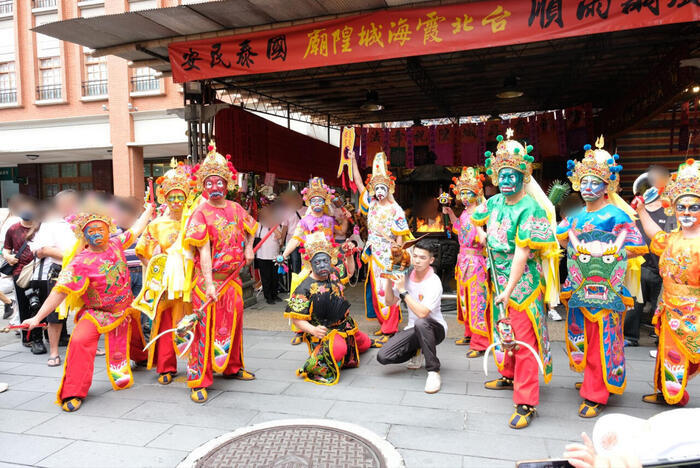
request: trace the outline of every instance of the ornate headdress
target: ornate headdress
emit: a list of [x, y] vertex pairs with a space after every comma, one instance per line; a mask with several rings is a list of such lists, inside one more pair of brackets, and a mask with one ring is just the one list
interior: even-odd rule
[[325, 253], [331, 257], [331, 261], [333, 265], [336, 265], [339, 259], [340, 253], [340, 249], [336, 243], [328, 240], [324, 231], [319, 226], [311, 232], [306, 234], [305, 239], [300, 249], [300, 253], [302, 256], [303, 262], [305, 265], [310, 267], [310, 263], [314, 256], [319, 253]]
[[686, 162], [680, 165], [678, 171], [673, 180], [669, 182], [667, 186], [663, 191], [661, 195], [661, 201], [667, 215], [673, 215], [674, 211], [674, 205], [678, 198], [689, 195], [700, 197], [700, 162], [688, 158]]
[[619, 178], [618, 173], [622, 171], [622, 166], [616, 163], [620, 156], [616, 154], [612, 155], [603, 149], [604, 143], [604, 139], [602, 135], [595, 141], [596, 149], [592, 149], [590, 144], [584, 146], [585, 154], [583, 160], [579, 162], [571, 160], [567, 161], [567, 175], [572, 183], [572, 188], [578, 192], [580, 189], [580, 181], [585, 176], [595, 176], [601, 179], [607, 186], [607, 193], [616, 193], [619, 182]]
[[483, 196], [483, 185], [484, 175], [479, 173], [478, 168], [468, 167], [463, 167], [459, 178], [453, 178], [454, 184], [451, 185], [454, 194], [458, 197], [462, 190], [472, 191], [479, 198]]
[[390, 193], [393, 194], [395, 187], [395, 178], [388, 169], [388, 162], [385, 153], [380, 152], [375, 155], [372, 166], [372, 173], [368, 180], [367, 186], [370, 196], [373, 196], [375, 192], [374, 188], [378, 185], [384, 185], [388, 187]]
[[524, 184], [530, 183], [532, 171], [532, 164], [535, 158], [529, 154], [534, 148], [530, 145], [524, 146], [516, 140], [511, 140], [513, 134], [513, 130], [509, 128], [506, 132], [506, 138], [499, 134], [496, 138], [498, 142], [496, 154], [495, 155], [490, 151], [485, 151], [486, 160], [485, 162], [486, 172], [491, 178], [494, 185], [498, 185], [498, 174], [501, 169], [506, 168], [510, 168], [515, 170], [524, 174]]
[[181, 161], [179, 164], [173, 156], [170, 165], [171, 169], [167, 171], [164, 175], [158, 178], [156, 182], [159, 186], [157, 190], [157, 200], [159, 204], [165, 203], [168, 193], [174, 190], [182, 190], [185, 194], [187, 196], [190, 186], [190, 180], [189, 167], [184, 165]]
[[79, 208], [78, 212], [67, 219], [77, 239], [83, 244], [87, 241], [84, 235], [84, 230], [86, 225], [93, 221], [100, 221], [106, 224], [111, 235], [117, 232], [117, 228], [112, 218], [107, 212], [104, 206], [101, 205], [94, 201], [87, 201]]
[[203, 191], [203, 185], [206, 178], [213, 175], [217, 175], [223, 178], [227, 181], [227, 190], [231, 191], [236, 188], [235, 179], [237, 172], [230, 160], [231, 158], [230, 154], [224, 156], [217, 152], [215, 143], [212, 139], [208, 147], [208, 152], [203, 162], [194, 166], [193, 170], [195, 174], [193, 177], [197, 182], [198, 191]]
[[319, 177], [314, 177], [309, 180], [308, 186], [303, 189], [301, 193], [306, 204], [308, 206], [312, 198], [317, 197], [322, 197], [325, 201], [326, 205], [330, 205], [332, 199], [332, 195], [335, 191], [327, 186], [324, 182], [323, 178]]

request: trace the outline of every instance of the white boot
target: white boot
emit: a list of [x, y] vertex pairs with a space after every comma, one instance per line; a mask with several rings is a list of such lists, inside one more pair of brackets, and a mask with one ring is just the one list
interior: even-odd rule
[[407, 362], [406, 367], [409, 369], [419, 369], [422, 367], [424, 359], [422, 354], [420, 350], [418, 350], [416, 354]]
[[429, 371], [426, 382], [424, 391], [429, 394], [433, 394], [438, 392], [441, 387], [441, 378], [439, 372]]
[[554, 309], [549, 309], [548, 314], [550, 320], [555, 321], [562, 321], [563, 319], [559, 313]]

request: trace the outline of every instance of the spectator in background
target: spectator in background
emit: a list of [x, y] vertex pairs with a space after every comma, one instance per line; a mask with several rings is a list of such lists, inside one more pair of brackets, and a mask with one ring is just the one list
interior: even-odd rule
[[[286, 218], [283, 222], [282, 233], [285, 245], [292, 239], [298, 223], [306, 214], [307, 210], [301, 195], [297, 190], [290, 190], [283, 193], [281, 197], [287, 208], [287, 213]], [[289, 256], [289, 268], [292, 273], [299, 273], [301, 270], [301, 256], [297, 247]]]
[[[66, 218], [74, 214], [78, 204], [78, 195], [76, 191], [70, 189], [59, 192], [54, 198], [50, 211], [38, 230], [29, 247], [39, 260], [34, 276], [32, 289], [36, 290], [42, 303], [48, 296], [61, 270], [64, 256], [69, 254], [74, 247], [77, 240]], [[54, 311], [47, 316], [49, 348], [48, 367], [55, 367], [61, 365], [61, 360], [58, 350], [59, 346], [67, 346], [69, 338], [67, 334], [66, 319], [59, 319], [58, 312]]]
[[[634, 308], [626, 313], [624, 326], [625, 346], [638, 346], [641, 324], [646, 304], [650, 304], [652, 315], [656, 308], [662, 285], [662, 279], [659, 273], [659, 256], [650, 252], [644, 255], [644, 262], [641, 269], [641, 289], [644, 302], [640, 303], [635, 301]], [[650, 188], [644, 191], [644, 208], [658, 226], [666, 232], [671, 232], [676, 226], [676, 216], [667, 216], [661, 204], [659, 187], [665, 186], [670, 176], [669, 170], [664, 167], [652, 165], [648, 170]], [[649, 245], [651, 241], [642, 228], [641, 221], [637, 220], [637, 226], [642, 234], [645, 243]], [[644, 321], [651, 323], [650, 319]]]
[[[3, 319], [10, 319], [10, 325], [17, 325], [20, 323], [19, 316], [19, 311], [14, 286], [14, 282], [11, 276], [0, 275], [0, 292], [11, 300], [10, 305], [5, 304]], [[22, 203], [25, 199], [25, 195], [15, 194], [9, 198], [7, 211], [2, 218], [0, 225], [0, 243], [4, 244], [6, 234], [10, 227], [21, 221], [18, 214]]]
[[[274, 233], [265, 241], [256, 253], [256, 267], [259, 269], [263, 292], [267, 304], [274, 304], [282, 300], [278, 295], [278, 289], [277, 266], [273, 263], [280, 250], [280, 245], [281, 233]], [[273, 214], [273, 209], [270, 205], [262, 207], [259, 213], [259, 225], [255, 241], [256, 246], [268, 233], [276, 225]]]
[[[31, 307], [35, 304], [32, 296], [26, 296], [25, 291], [29, 288], [22, 288], [17, 283], [20, 274], [25, 266], [33, 262], [34, 255], [28, 245], [38, 229], [40, 224], [37, 218], [38, 210], [36, 202], [30, 199], [25, 199], [20, 203], [19, 212], [20, 221], [10, 227], [7, 231], [4, 243], [3, 254], [4, 259], [13, 266], [13, 278], [19, 310], [20, 320], [24, 321], [34, 316], [39, 307]], [[43, 354], [47, 352], [43, 341], [41, 329], [37, 328], [30, 333], [22, 332], [22, 342], [24, 346], [31, 347], [32, 354]]]

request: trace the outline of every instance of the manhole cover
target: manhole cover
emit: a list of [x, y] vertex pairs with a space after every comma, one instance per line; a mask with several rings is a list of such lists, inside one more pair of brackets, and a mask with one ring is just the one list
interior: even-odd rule
[[181, 463], [180, 467], [204, 468], [225, 467], [319, 468], [324, 467], [393, 468], [403, 467], [403, 463], [399, 454], [388, 442], [370, 431], [352, 424], [325, 420], [286, 420], [272, 422], [244, 428], [217, 438], [194, 450], [186, 460]]

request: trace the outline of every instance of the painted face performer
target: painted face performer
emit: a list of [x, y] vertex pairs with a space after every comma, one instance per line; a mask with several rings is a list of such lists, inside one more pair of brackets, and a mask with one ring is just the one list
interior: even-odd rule
[[684, 406], [690, 400], [686, 387], [688, 381], [700, 371], [700, 259], [700, 163], [691, 159], [680, 167], [675, 179], [669, 183], [660, 197], [668, 215], [675, 213], [680, 230], [668, 234], [655, 223], [641, 203], [636, 205], [644, 231], [652, 240], [650, 247], [652, 252], [660, 256], [659, 267], [663, 282], [662, 296], [653, 320], [659, 337], [659, 343], [654, 376], [655, 393], [643, 397], [644, 402]]
[[363, 182], [353, 150], [348, 152], [353, 161], [353, 174], [354, 180], [360, 191], [360, 209], [367, 216], [368, 236], [362, 260], [369, 265], [365, 288], [365, 301], [367, 318], [378, 320], [381, 325], [380, 329], [375, 335], [384, 335], [377, 341], [384, 342], [398, 330], [398, 325], [401, 320], [401, 310], [399, 305], [386, 306], [384, 299], [384, 282], [388, 281], [379, 275], [391, 267], [391, 245], [402, 245], [405, 240], [411, 236], [403, 209], [393, 200], [394, 180], [387, 168], [388, 164], [384, 153], [377, 153], [372, 164], [372, 173], [366, 186]]
[[[554, 208], [536, 182], [531, 178], [533, 157], [529, 154], [533, 148], [510, 139], [513, 131], [508, 129], [506, 139], [499, 135], [496, 154], [486, 151], [487, 173], [501, 192], [478, 207], [471, 218], [475, 225], [487, 225], [487, 247], [493, 263], [496, 284], [492, 307], [491, 327], [492, 341], [499, 338], [499, 320], [507, 318], [501, 316], [501, 307], [509, 320], [516, 339], [527, 344], [537, 351], [543, 364], [545, 384], [551, 379], [552, 363], [548, 334], [545, 321], [544, 299], [553, 304], [558, 303], [558, 247], [554, 234]], [[486, 388], [495, 390], [514, 389], [513, 400], [517, 408], [509, 420], [510, 428], [519, 429], [529, 425], [535, 413], [539, 400], [538, 361], [526, 347], [505, 349], [500, 343], [495, 349], [494, 357], [502, 377], [485, 383]]]
[[354, 264], [349, 261], [347, 272], [343, 261], [344, 257], [335, 243], [327, 239], [323, 230], [319, 229], [305, 236], [303, 257], [305, 265], [312, 272], [291, 292], [285, 316], [292, 319], [296, 327], [302, 331], [304, 341], [308, 344], [310, 356], [296, 374], [308, 381], [325, 385], [333, 385], [338, 382], [341, 368], [359, 367], [359, 354], [365, 352], [371, 345], [371, 339], [358, 329], [356, 322], [349, 314], [350, 305], [344, 297], [344, 286], [354, 271]]
[[[561, 296], [568, 308], [567, 325], [567, 349], [571, 367], [578, 372], [584, 371], [583, 382], [580, 387], [580, 394], [583, 400], [579, 408], [579, 416], [585, 418], [597, 417], [607, 402], [610, 393], [622, 394], [625, 387], [625, 375], [623, 323], [624, 312], [635, 303], [631, 291], [639, 291], [639, 260], [632, 259], [649, 251], [631, 216], [635, 211], [616, 194], [622, 167], [617, 163], [618, 155], [611, 155], [603, 149], [604, 141], [602, 135], [596, 142], [596, 150], [587, 144], [582, 162], [568, 161], [568, 175], [574, 190], [579, 190], [586, 205], [563, 220], [557, 228], [557, 236], [561, 245], [567, 249], [567, 264], [569, 271]], [[628, 269], [636, 269], [637, 275], [627, 274]]]
[[[195, 167], [195, 177], [206, 201], [200, 204], [189, 219], [183, 242], [184, 249], [195, 248], [194, 291], [192, 295], [192, 308], [202, 314], [198, 325], [195, 329], [194, 341], [189, 351], [187, 376], [193, 402], [202, 403], [208, 399], [207, 389], [213, 382], [212, 371], [223, 373], [224, 377], [251, 381], [255, 376], [244, 369], [242, 336], [243, 306], [241, 283], [239, 277], [230, 278], [230, 274], [243, 262], [250, 263], [254, 257], [252, 246], [257, 223], [239, 204], [225, 199], [228, 191], [235, 189], [234, 180], [235, 169], [228, 159], [218, 153], [212, 141], [205, 160]], [[213, 303], [200, 312], [201, 306], [209, 299]]]
[[139, 321], [140, 315], [136, 310], [129, 308], [133, 298], [130, 287], [130, 278], [124, 252], [144, 230], [153, 213], [153, 207], [147, 203], [145, 211], [129, 230], [118, 236], [109, 238], [116, 228], [112, 220], [99, 206], [83, 206], [71, 222], [76, 236], [86, 247], [72, 259], [59, 275], [56, 285], [35, 317], [26, 321], [30, 329], [36, 327], [44, 317], [56, 309], [65, 300], [71, 303], [78, 311], [75, 318], [76, 324], [67, 350], [63, 377], [57, 396], [57, 401], [64, 411], [71, 412], [79, 409], [91, 386], [95, 356], [100, 335], [104, 335], [109, 377], [114, 390], [129, 388], [134, 383], [129, 360], [141, 361], [146, 358]]
[[454, 178], [453, 192], [465, 208], [458, 219], [450, 207], [444, 207], [443, 211], [449, 215], [453, 230], [458, 237], [460, 250], [455, 271], [458, 296], [457, 302], [458, 320], [465, 325], [464, 337], [455, 341], [459, 345], [470, 345], [470, 350], [467, 354], [468, 358], [480, 357], [489, 345], [489, 333], [486, 314], [489, 300], [488, 277], [483, 247], [486, 237], [482, 229], [472, 223], [471, 217], [477, 206], [483, 199], [483, 177], [476, 168], [464, 167], [459, 178]]
[[[173, 157], [170, 170], [157, 180], [158, 186], [157, 193], [158, 203], [167, 205], [168, 213], [153, 220], [138, 241], [135, 251], [145, 266], [149, 267], [144, 284], [144, 289], [137, 299], [135, 308], [142, 304], [148, 308], [148, 314], [153, 317], [151, 333], [154, 337], [164, 330], [170, 329], [191, 309], [190, 304], [183, 302], [182, 297], [169, 299], [165, 293], [165, 268], [167, 251], [176, 243], [181, 229], [183, 213], [190, 189], [190, 169], [182, 163], [178, 164]], [[155, 361], [158, 374], [158, 382], [164, 385], [170, 384], [177, 370], [176, 344], [173, 340], [173, 334], [167, 334], [159, 338], [155, 345], [148, 349], [148, 368], [150, 369]], [[157, 259], [149, 265], [149, 261], [159, 255]], [[150, 289], [151, 282], [157, 284]], [[184, 269], [180, 274], [184, 275]]]

